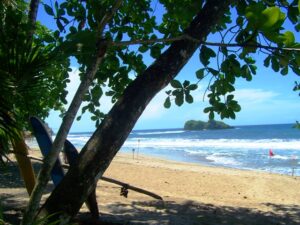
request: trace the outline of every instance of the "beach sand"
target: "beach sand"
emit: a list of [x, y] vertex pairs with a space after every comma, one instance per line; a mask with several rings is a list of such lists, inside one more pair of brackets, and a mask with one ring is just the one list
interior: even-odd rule
[[[216, 167], [210, 167], [194, 164], [174, 162], [141, 155], [137, 158], [133, 159], [131, 154], [118, 154], [106, 172], [106, 176], [155, 193], [163, 198], [163, 201], [154, 199], [149, 196], [129, 190], [127, 198], [120, 196], [120, 186], [103, 181], [98, 182], [97, 191], [97, 196], [100, 212], [103, 219], [124, 224], [241, 224], [259, 224], [263, 225], [274, 224], [300, 224], [300, 177], [296, 177], [253, 171], [246, 171]], [[26, 203], [28, 199], [22, 184], [15, 181], [10, 183], [6, 180], [7, 186], [1, 180], [0, 197], [8, 218], [13, 217]], [[81, 215], [88, 217], [87, 209], [84, 205], [81, 210]], [[38, 151], [31, 151], [36, 156]], [[49, 186], [48, 191], [53, 187]]]

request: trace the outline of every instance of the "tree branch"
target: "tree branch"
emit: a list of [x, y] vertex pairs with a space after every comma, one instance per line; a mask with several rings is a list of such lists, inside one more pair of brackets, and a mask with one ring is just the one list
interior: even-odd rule
[[[188, 61], [199, 46], [199, 44], [189, 40], [180, 40], [172, 43], [170, 47], [152, 64], [129, 85], [110, 111], [81, 151], [77, 165], [72, 166], [62, 181], [55, 189], [42, 207], [41, 212], [47, 215], [57, 213], [57, 217], [52, 219], [62, 218], [66, 222], [77, 213], [89, 193], [95, 185], [95, 183], [103, 174], [108, 167], [115, 155], [123, 144], [140, 116], [153, 97], [173, 79]], [[200, 39], [207, 37], [213, 27], [217, 24], [222, 17], [224, 12], [234, 0], [209, 0], [195, 17], [185, 32]], [[214, 15], [213, 19], [210, 15]]]
[[265, 45], [257, 44], [249, 44], [229, 43], [220, 43], [208, 42], [204, 42], [196, 38], [190, 36], [186, 34], [177, 37], [169, 38], [152, 39], [148, 40], [142, 40], [140, 39], [127, 41], [117, 42], [113, 42], [112, 41], [111, 46], [124, 46], [142, 44], [151, 44], [160, 42], [165, 43], [177, 41], [182, 40], [189, 40], [200, 44], [209, 46], [226, 47], [241, 47], [246, 48], [244, 47], [258, 48], [270, 50], [275, 50], [296, 51], [300, 51], [300, 48], [282, 47], [269, 46]]
[[105, 27], [115, 14], [118, 9], [121, 5], [123, 1], [124, 0], [116, 0], [115, 5], [103, 16], [101, 21], [98, 26], [98, 29], [99, 33], [102, 33]]
[[142, 40], [140, 39], [127, 41], [117, 42], [112, 42], [111, 45], [114, 46], [126, 46], [130, 45], [145, 44], [151, 44], [160, 42], [164, 43], [177, 41], [186, 39], [185, 36], [186, 35], [181, 35], [181, 36], [170, 38], [151, 39], [147, 40]]
[[28, 24], [30, 25], [30, 29], [28, 33], [28, 38], [27, 40], [29, 44], [30, 46], [31, 44], [36, 27], [36, 23], [38, 8], [40, 0], [31, 0], [30, 3], [28, 17]]
[[51, 170], [64, 144], [66, 138], [72, 125], [81, 104], [85, 93], [88, 89], [91, 84], [98, 69], [103, 59], [106, 52], [107, 46], [107, 41], [102, 39], [102, 32], [107, 22], [109, 22], [113, 15], [121, 4], [122, 0], [117, 0], [115, 5], [106, 16], [105, 14], [99, 26], [97, 31], [99, 34], [98, 39], [96, 45], [95, 58], [93, 63], [88, 69], [85, 77], [82, 81], [72, 101], [60, 127], [58, 131], [55, 139], [52, 146], [51, 150], [45, 159], [44, 164], [38, 176], [38, 182], [35, 186], [33, 191], [23, 218], [22, 225], [29, 225], [33, 223], [34, 218], [39, 206], [43, 191], [49, 181]]

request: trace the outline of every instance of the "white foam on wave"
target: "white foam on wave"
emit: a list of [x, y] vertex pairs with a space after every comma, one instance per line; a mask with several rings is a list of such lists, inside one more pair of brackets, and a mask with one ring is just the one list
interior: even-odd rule
[[275, 159], [287, 160], [291, 160], [291, 158], [287, 156], [284, 156], [276, 154], [273, 156], [271, 157]]
[[149, 135], [164, 134], [178, 134], [186, 132], [182, 130], [177, 130], [179, 131], [165, 131], [149, 132], [138, 132], [134, 134], [141, 135]]
[[142, 139], [134, 138], [130, 138], [125, 142], [124, 147], [137, 147], [139, 144], [139, 147], [165, 148], [175, 149], [176, 148], [180, 148], [187, 149], [185, 148], [214, 149], [238, 149], [256, 150], [260, 149], [287, 150], [300, 150], [300, 139], [292, 139], [288, 140], [284, 139], [262, 139], [258, 140], [246, 139], [187, 139], [153, 138], [140, 138]]
[[211, 161], [215, 164], [235, 166], [237, 166], [241, 165], [241, 163], [232, 158], [227, 157], [216, 154], [212, 154], [212, 155], [206, 157], [206, 159]]
[[85, 136], [68, 136], [67, 139], [72, 142], [76, 142], [84, 145], [90, 138], [91, 137]]

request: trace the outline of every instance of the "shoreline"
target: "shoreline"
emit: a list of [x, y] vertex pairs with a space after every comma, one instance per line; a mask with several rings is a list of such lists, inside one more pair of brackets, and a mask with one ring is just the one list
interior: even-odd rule
[[[293, 177], [285, 175], [262, 172], [206, 166], [190, 163], [177, 162], [139, 154], [139, 159], [132, 159], [132, 154], [118, 153], [105, 173], [104, 176], [118, 180], [154, 193], [162, 197], [163, 201], [156, 200], [148, 196], [129, 190], [128, 199], [120, 195], [120, 186], [100, 180], [97, 186], [97, 198], [100, 211], [102, 216], [113, 220], [130, 221], [130, 224], [226, 224], [253, 224], [253, 220], [257, 224], [300, 224], [300, 177]], [[28, 201], [28, 197], [22, 185], [14, 187], [7, 182], [7, 187], [0, 187], [1, 199], [3, 195], [8, 202], [13, 201]], [[40, 157], [39, 151], [30, 150], [30, 154]], [[84, 205], [80, 213], [88, 212]], [[11, 177], [16, 181], [16, 175]], [[49, 191], [54, 187], [50, 185]]]
[[[167, 156], [163, 154], [161, 155], [157, 154], [145, 153], [139, 153], [139, 155], [150, 158], [153, 158], [159, 160], [168, 161], [176, 163], [191, 164], [198, 166], [226, 169], [233, 170], [247, 171], [254, 172], [258, 172], [270, 174], [276, 174], [286, 176], [292, 176], [292, 167], [288, 170], [280, 172], [276, 171], [276, 168], [275, 168], [271, 165], [269, 170], [249, 168], [239, 168], [239, 167], [214, 164], [213, 162], [207, 159], [193, 160], [187, 157], [181, 156], [183, 155], [175, 156]], [[294, 167], [294, 172], [293, 177], [300, 177], [300, 162], [299, 165], [295, 169]], [[117, 153], [121, 155], [123, 155], [121, 154], [127, 155], [132, 158], [132, 152], [131, 154], [129, 150], [124, 150]]]

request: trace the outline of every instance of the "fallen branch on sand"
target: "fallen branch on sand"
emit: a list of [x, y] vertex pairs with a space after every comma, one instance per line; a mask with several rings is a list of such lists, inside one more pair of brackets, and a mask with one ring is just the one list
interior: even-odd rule
[[[129, 190], [130, 190], [147, 195], [154, 198], [159, 200], [163, 200], [162, 197], [152, 192], [136, 187], [118, 180], [112, 178], [104, 177], [105, 176], [101, 177], [101, 180], [118, 185], [122, 186], [120, 194], [125, 197], [127, 197], [128, 191]], [[28, 155], [28, 158], [38, 161], [43, 162], [43, 159], [30, 155]], [[62, 167], [68, 169], [70, 165], [62, 163]]]

